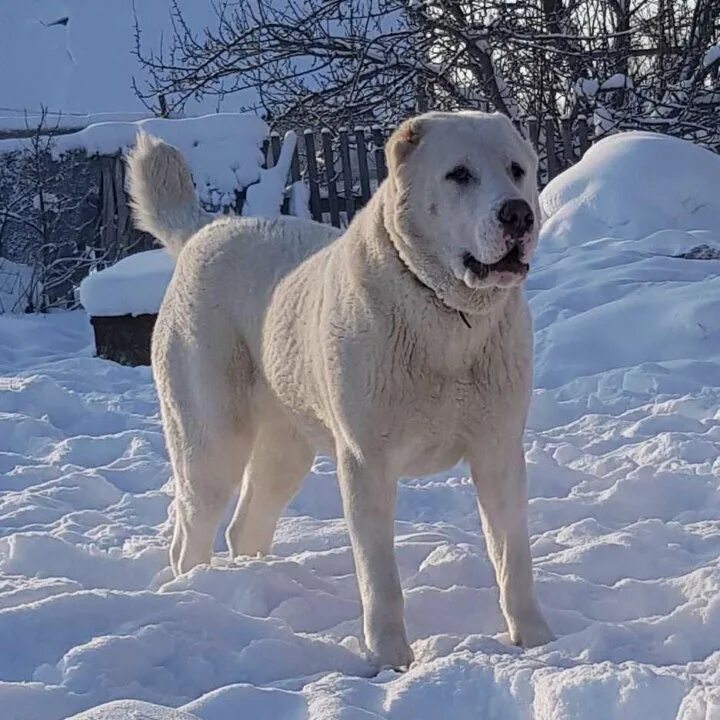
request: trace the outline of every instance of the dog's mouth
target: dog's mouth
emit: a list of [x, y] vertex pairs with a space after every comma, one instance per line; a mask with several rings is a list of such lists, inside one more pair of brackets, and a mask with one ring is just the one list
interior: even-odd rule
[[517, 275], [523, 276], [527, 274], [529, 270], [529, 265], [521, 260], [519, 245], [516, 244], [508, 253], [499, 260], [491, 264], [487, 264], [478, 260], [471, 254], [466, 252], [463, 256], [463, 263], [464, 267], [470, 270], [480, 279], [487, 277], [491, 272], [511, 273]]

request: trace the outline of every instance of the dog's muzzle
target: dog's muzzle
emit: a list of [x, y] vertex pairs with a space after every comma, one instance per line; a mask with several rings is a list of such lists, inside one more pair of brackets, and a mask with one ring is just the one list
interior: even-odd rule
[[462, 258], [464, 267], [469, 270], [480, 279], [484, 279], [493, 272], [511, 273], [521, 276], [525, 276], [529, 270], [529, 265], [521, 260], [521, 252], [519, 243], [515, 242], [510, 250], [499, 260], [491, 264], [484, 263], [475, 258], [471, 253], [465, 253]]

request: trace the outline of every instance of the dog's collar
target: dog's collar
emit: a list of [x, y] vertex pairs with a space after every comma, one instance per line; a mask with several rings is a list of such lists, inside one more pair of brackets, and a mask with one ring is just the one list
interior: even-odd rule
[[409, 266], [404, 259], [390, 236], [390, 242], [394, 249], [402, 265], [405, 269], [418, 285], [428, 291], [443, 305], [449, 310], [456, 312], [467, 327], [472, 329], [472, 327], [463, 311], [449, 306], [444, 302], [442, 300], [433, 289], [422, 280], [418, 276]]

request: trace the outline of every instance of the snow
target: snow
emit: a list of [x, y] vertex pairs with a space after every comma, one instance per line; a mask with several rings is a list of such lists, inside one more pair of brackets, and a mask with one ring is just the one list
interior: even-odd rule
[[[170, 0], [57, 0], [0, 0], [0, 65], [13, 71], [0, 73], [0, 124], [0, 128], [25, 128], [25, 113], [38, 114], [42, 106], [49, 110], [48, 125], [58, 121], [65, 126], [83, 126], [81, 115], [91, 115], [90, 121], [99, 122], [103, 114], [116, 113], [124, 115], [115, 119], [136, 119], [150, 114], [133, 90], [133, 79], [144, 90], [147, 76], [134, 54], [135, 44], [134, 9], [138, 14], [143, 50], [158, 50], [163, 39], [166, 47], [172, 34]], [[236, 111], [256, 104], [254, 93], [246, 91], [225, 99], [210, 97], [203, 99], [190, 98], [186, 110], [187, 114], [198, 115], [219, 110]], [[190, 26], [199, 29], [214, 18], [210, 0], [181, 0], [179, 4]], [[66, 25], [56, 22], [67, 17]]]
[[80, 302], [90, 316], [138, 315], [148, 313], [157, 313], [174, 269], [174, 260], [163, 248], [134, 254], [127, 257], [107, 269], [91, 273], [81, 282], [79, 292]]
[[594, 98], [599, 92], [626, 88], [633, 89], [633, 84], [632, 78], [620, 73], [616, 73], [601, 82], [594, 78], [579, 78], [573, 86], [573, 90], [576, 96]]
[[308, 185], [302, 181], [297, 181], [291, 184], [289, 194], [289, 214], [298, 217], [309, 220], [312, 219], [309, 207], [310, 199], [310, 191]]
[[720, 43], [709, 48], [705, 54], [703, 58], [703, 68], [707, 68], [720, 60]]
[[245, 203], [242, 209], [242, 214], [246, 216], [275, 217], [280, 213], [282, 203], [289, 176], [290, 168], [297, 141], [297, 135], [292, 131], [285, 133], [279, 158], [272, 168], [260, 170], [260, 180], [247, 189]]
[[632, 88], [633, 86], [632, 78], [620, 73], [615, 73], [608, 78], [600, 85], [599, 90], [603, 91], [627, 88]]
[[[720, 226], [720, 160], [717, 154], [677, 138], [648, 132], [626, 132], [609, 136], [591, 147], [580, 162], [550, 182], [542, 193], [541, 207], [545, 220], [543, 235], [543, 248], [556, 250], [607, 237], [629, 240], [640, 239], [664, 230], [708, 231], [716, 237]], [[666, 247], [660, 252], [673, 252], [672, 248]]]
[[600, 87], [600, 83], [594, 78], [579, 78], [573, 88], [576, 95], [580, 97], [594, 97], [597, 93]]
[[[56, 137], [50, 149], [55, 160], [72, 151], [82, 150], [90, 154], [112, 154], [126, 151], [133, 146], [138, 132], [143, 131], [156, 136], [178, 148], [188, 162], [201, 200], [215, 206], [231, 205], [237, 191], [247, 187], [246, 200], [242, 210], [243, 215], [273, 217], [280, 213], [296, 141], [295, 133], [289, 132], [285, 135], [277, 165], [263, 170], [264, 157], [262, 149], [268, 134], [268, 127], [262, 119], [250, 114], [220, 113], [195, 118], [171, 119], [152, 118], [136, 122], [111, 122], [92, 125], [81, 131]], [[81, 304], [91, 315], [115, 315], [153, 313], [157, 311], [172, 273], [172, 263], [163, 251], [150, 251], [126, 258], [113, 267], [93, 273], [80, 283]], [[0, 258], [0, 309], [15, 308], [26, 272], [18, 273], [16, 268]], [[0, 140], [0, 154], [27, 149], [31, 141], [24, 139]], [[296, 186], [290, 211], [303, 217], [307, 210], [307, 202], [303, 208], [303, 196]]]
[[230, 561], [219, 538], [213, 564], [172, 579], [167, 563], [172, 488], [150, 369], [128, 368], [92, 357], [92, 333], [83, 312], [0, 317], [0, 699], [4, 720], [118, 720], [129, 716], [154, 720], [228, 720], [232, 718], [472, 718], [717, 720], [720, 708], [720, 261], [677, 257], [698, 244], [720, 247], [720, 226], [711, 195], [718, 158], [678, 140], [635, 134], [606, 139], [545, 190], [542, 203], [548, 218], [528, 287], [536, 334], [536, 386], [526, 438], [530, 498], [529, 517], [538, 595], [558, 640], [528, 652], [508, 645], [467, 471], [463, 465], [439, 475], [400, 481], [395, 546], [406, 598], [406, 619], [417, 662], [405, 675], [385, 671], [373, 678], [358, 648], [360, 602], [333, 464], [322, 456], [280, 522], [271, 558]]

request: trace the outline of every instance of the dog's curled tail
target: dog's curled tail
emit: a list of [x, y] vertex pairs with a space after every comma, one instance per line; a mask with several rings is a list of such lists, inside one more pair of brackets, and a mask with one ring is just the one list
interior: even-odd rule
[[141, 131], [137, 137], [135, 146], [127, 155], [127, 187], [135, 225], [158, 239], [174, 257], [178, 256], [187, 240], [202, 227], [212, 220], [212, 216], [202, 210], [193, 183], [189, 167], [179, 151], [161, 140]]

